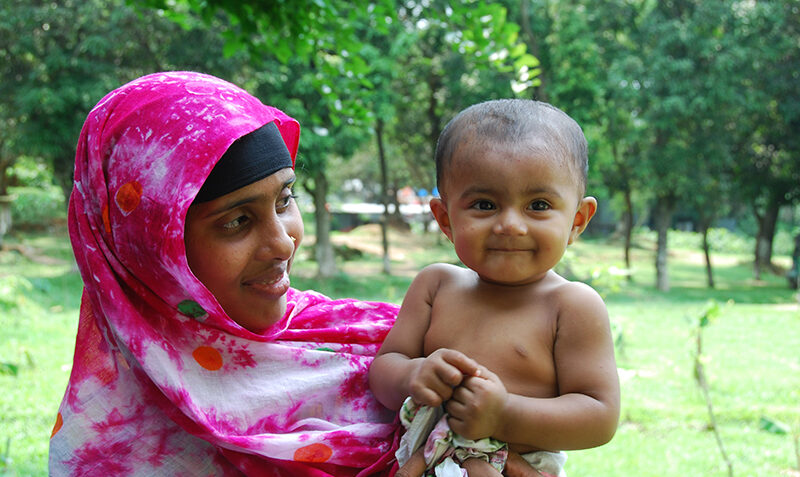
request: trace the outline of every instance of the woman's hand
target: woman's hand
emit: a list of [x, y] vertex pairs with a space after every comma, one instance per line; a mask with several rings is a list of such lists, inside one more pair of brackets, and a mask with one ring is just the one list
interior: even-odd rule
[[467, 377], [455, 391], [452, 397], [447, 403], [446, 410], [449, 415], [448, 422], [451, 429], [458, 434], [468, 439], [476, 440], [493, 436], [497, 430], [502, 427], [504, 420], [504, 413], [508, 399], [508, 394], [505, 387], [499, 377], [481, 365], [478, 374]]
[[[424, 448], [420, 447], [417, 451], [415, 451], [406, 463], [398, 469], [399, 470], [395, 473], [395, 477], [422, 477], [426, 469], [426, 465], [424, 455]], [[523, 474], [521, 477], [525, 477]]]
[[479, 366], [475, 361], [458, 351], [450, 349], [443, 348], [435, 351], [421, 361], [409, 378], [409, 385], [410, 395], [416, 404], [435, 407], [450, 399], [453, 395], [453, 389], [463, 383], [465, 377], [472, 377], [478, 372]]
[[508, 477], [541, 477], [543, 476], [517, 453], [509, 451], [503, 474]]

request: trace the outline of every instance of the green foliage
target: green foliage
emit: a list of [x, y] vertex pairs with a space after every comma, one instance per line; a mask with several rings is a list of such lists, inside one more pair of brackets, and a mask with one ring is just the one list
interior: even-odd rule
[[14, 463], [10, 456], [11, 439], [10, 437], [6, 440], [5, 447], [0, 455], [0, 471], [4, 472]]
[[7, 312], [15, 311], [26, 301], [25, 292], [31, 291], [33, 287], [29, 280], [24, 277], [10, 275], [12, 276], [0, 276], [0, 310]]
[[759, 420], [759, 427], [760, 429], [772, 434], [785, 435], [790, 433], [790, 427], [786, 424], [780, 421], [776, 420], [763, 416]]
[[702, 313], [698, 316], [698, 320], [697, 324], [698, 328], [698, 333], [702, 332], [702, 329], [710, 325], [714, 321], [718, 318], [721, 313], [721, 308], [719, 304], [715, 301], [711, 300], [706, 306]]
[[15, 198], [12, 204], [12, 219], [15, 227], [45, 226], [50, 225], [55, 221], [62, 221], [66, 219], [67, 211], [64, 197], [60, 188], [50, 185], [40, 187], [13, 187], [9, 190]]
[[13, 363], [0, 362], [0, 375], [6, 375], [17, 376], [19, 371], [19, 366]]
[[71, 186], [72, 167], [76, 141], [84, 119], [96, 102], [112, 89], [145, 73], [170, 69], [197, 69], [226, 76], [243, 64], [235, 58], [223, 60], [222, 41], [213, 26], [202, 31], [179, 28], [176, 24], [152, 11], [137, 12], [125, 5], [123, 0], [67, 0], [56, 3], [30, 2], [11, 0], [0, 9], [0, 68], [0, 123], [4, 127], [0, 139], [0, 164], [6, 159], [26, 155], [33, 156], [51, 166], [57, 182], [67, 193]]
[[[734, 231], [724, 228], [710, 228], [709, 233], [709, 242], [712, 253], [721, 254], [751, 254], [755, 246], [755, 238], [747, 235], [744, 231]], [[677, 230], [670, 230], [669, 237], [669, 248], [702, 250], [702, 236], [697, 233]], [[780, 230], [775, 235], [773, 246], [774, 255], [789, 256], [793, 253], [794, 231]], [[655, 243], [655, 231], [643, 229], [637, 231], [638, 237], [648, 243]]]
[[49, 187], [54, 183], [54, 179], [52, 169], [46, 164], [30, 156], [21, 156], [15, 161], [14, 165], [10, 167], [7, 173], [11, 184], [17, 186], [40, 187]]

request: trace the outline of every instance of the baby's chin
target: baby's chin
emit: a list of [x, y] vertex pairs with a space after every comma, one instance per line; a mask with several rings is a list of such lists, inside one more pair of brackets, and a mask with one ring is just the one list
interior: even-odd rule
[[523, 275], [518, 277], [506, 275], [498, 276], [483, 274], [478, 274], [479, 278], [484, 282], [491, 285], [510, 287], [522, 287], [530, 285], [540, 281], [547, 274], [537, 275], [538, 276]]

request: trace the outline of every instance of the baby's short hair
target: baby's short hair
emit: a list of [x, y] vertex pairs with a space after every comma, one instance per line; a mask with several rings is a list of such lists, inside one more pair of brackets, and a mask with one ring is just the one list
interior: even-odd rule
[[588, 171], [588, 159], [587, 142], [579, 124], [561, 110], [547, 103], [524, 99], [501, 99], [478, 103], [465, 109], [458, 114], [445, 126], [438, 139], [435, 156], [437, 187], [441, 188], [446, 170], [458, 146], [464, 142], [471, 141], [473, 147], [490, 146], [494, 144], [530, 144], [532, 140], [539, 139], [540, 143], [535, 146], [536, 150], [556, 159], [566, 160], [572, 170], [576, 172], [582, 196], [585, 190]]

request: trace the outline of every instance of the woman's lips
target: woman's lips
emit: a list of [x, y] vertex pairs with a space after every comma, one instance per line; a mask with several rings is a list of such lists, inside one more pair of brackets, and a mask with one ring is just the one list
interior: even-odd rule
[[271, 297], [278, 297], [282, 296], [287, 292], [290, 285], [290, 280], [286, 269], [282, 269], [277, 273], [273, 273], [247, 280], [242, 284], [246, 287], [260, 294], [267, 295]]

